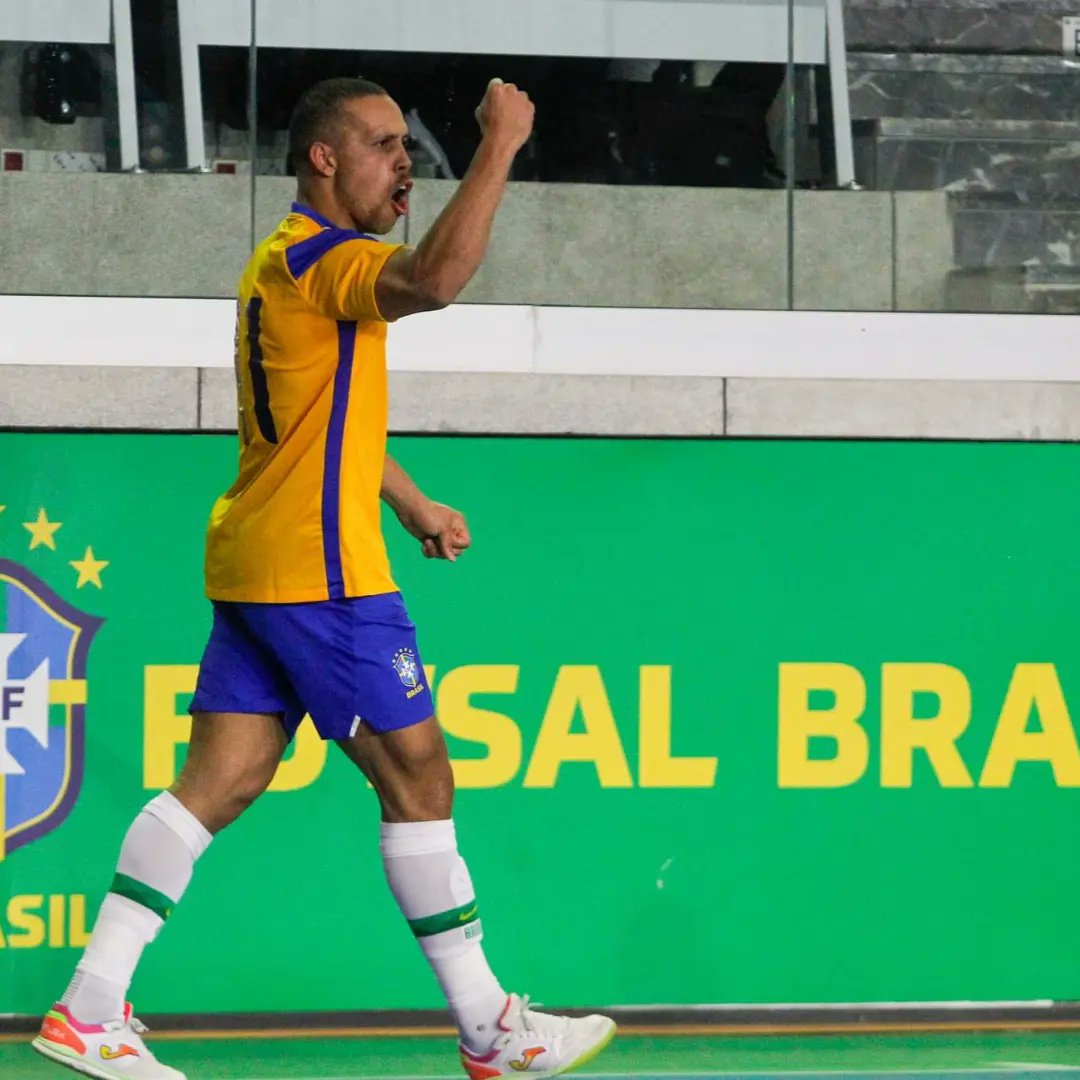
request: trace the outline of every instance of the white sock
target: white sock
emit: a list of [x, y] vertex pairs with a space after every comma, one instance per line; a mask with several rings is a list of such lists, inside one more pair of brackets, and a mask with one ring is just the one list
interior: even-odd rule
[[114, 881], [99, 910], [91, 938], [61, 1001], [78, 1021], [89, 1024], [98, 1024], [122, 1018], [125, 996], [144, 947], [154, 939], [190, 881], [195, 860], [204, 852], [212, 837], [202, 825], [170, 792], [162, 792], [147, 804], [129, 828], [122, 845]]
[[482, 935], [473, 886], [465, 863], [458, 852], [453, 820], [426, 822], [382, 824], [380, 845], [388, 884], [434, 972], [461, 1033], [462, 1043], [473, 1052], [481, 1052], [490, 1046], [496, 1034], [496, 1022], [508, 998], [486, 961], [481, 945]]

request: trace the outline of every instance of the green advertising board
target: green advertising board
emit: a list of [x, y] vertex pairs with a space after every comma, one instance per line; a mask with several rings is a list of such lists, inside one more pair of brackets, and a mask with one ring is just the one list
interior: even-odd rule
[[[414, 618], [455, 763], [459, 838], [478, 889], [488, 953], [505, 986], [557, 1004], [721, 1003], [1080, 999], [1079, 749], [1071, 716], [1080, 702], [1077, 446], [1072, 445], [399, 438], [391, 449], [427, 492], [467, 512], [475, 546], [457, 565], [428, 562], [391, 519], [386, 521], [395, 571]], [[1, 434], [0, 441], [0, 773], [4, 857], [0, 865], [0, 1013], [41, 1013], [65, 986], [112, 870], [123, 832], [142, 804], [174, 777], [184, 758], [187, 704], [210, 620], [201, 580], [203, 528], [214, 496], [232, 480], [236, 442], [225, 435]], [[436, 1007], [439, 992], [382, 879], [376, 798], [352, 766], [305, 730], [266, 797], [211, 845], [181, 906], [146, 955], [132, 992], [146, 1013]]]

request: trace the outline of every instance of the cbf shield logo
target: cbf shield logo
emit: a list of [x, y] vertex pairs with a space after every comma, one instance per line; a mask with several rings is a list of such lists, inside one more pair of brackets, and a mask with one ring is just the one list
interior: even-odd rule
[[393, 666], [404, 686], [410, 690], [416, 688], [419, 684], [419, 670], [415, 655], [411, 649], [403, 648], [396, 653], [393, 660]]
[[103, 620], [76, 609], [59, 597], [32, 573], [15, 563], [0, 558], [0, 858], [48, 834], [64, 821], [77, 799], [83, 777], [87, 658], [92, 640]]

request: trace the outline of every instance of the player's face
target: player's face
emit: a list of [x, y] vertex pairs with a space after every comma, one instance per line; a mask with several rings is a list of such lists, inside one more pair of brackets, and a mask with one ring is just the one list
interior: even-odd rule
[[338, 165], [334, 178], [338, 203], [349, 213], [359, 230], [382, 235], [389, 232], [400, 217], [408, 212], [408, 196], [413, 184], [409, 176], [412, 164], [405, 145], [408, 134], [406, 122], [397, 104], [387, 96], [369, 96], [346, 103], [337, 149]]

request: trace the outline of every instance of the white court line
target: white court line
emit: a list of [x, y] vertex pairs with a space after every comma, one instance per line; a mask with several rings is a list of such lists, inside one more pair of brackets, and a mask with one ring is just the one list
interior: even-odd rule
[[1037, 1071], [1075, 1071], [1080, 1067], [1049, 1063], [1024, 1062], [1005, 1061], [997, 1063], [1010, 1069], [1021, 1069]]
[[954, 999], [942, 1001], [825, 1002], [758, 1003], [654, 1004], [650, 1003], [609, 1005], [602, 1008], [612, 1011], [624, 1010], [669, 1012], [674, 1010], [720, 1012], [753, 1010], [760, 1011], [812, 1010], [819, 1011], [858, 1009], [862, 1011], [944, 1009], [957, 1010], [993, 1010], [1018, 1008], [1045, 1009], [1055, 1005], [1054, 999], [977, 1000]]
[[[784, 1070], [780, 1069], [750, 1070], [665, 1072], [654, 1070], [633, 1070], [613, 1072], [583, 1072], [571, 1074], [579, 1080], [638, 1080], [643, 1077], [658, 1080], [699, 1080], [703, 1078], [760, 1077], [850, 1077], [873, 1076], [908, 1077], [915, 1078], [937, 1076], [985, 1076], [991, 1074], [1010, 1076], [1023, 1069], [1051, 1072], [1080, 1072], [1080, 1066], [1051, 1065], [1015, 1062], [1003, 1062], [977, 1068], [879, 1069]], [[378, 1080], [461, 1080], [461, 1073], [443, 1075], [421, 1074], [387, 1074]], [[289, 1077], [288, 1080], [376, 1080], [369, 1074], [349, 1074], [329, 1077]], [[282, 1078], [256, 1078], [256, 1080], [282, 1080]]]

